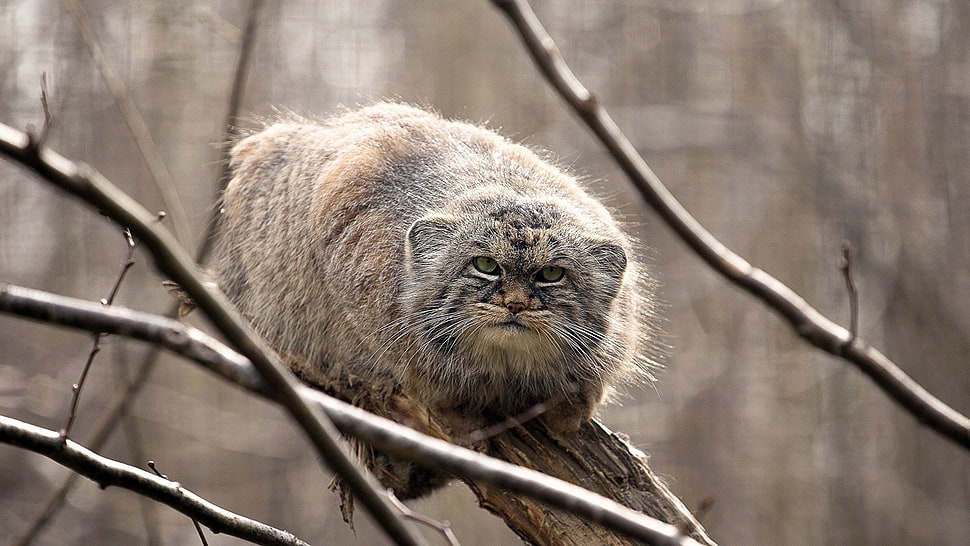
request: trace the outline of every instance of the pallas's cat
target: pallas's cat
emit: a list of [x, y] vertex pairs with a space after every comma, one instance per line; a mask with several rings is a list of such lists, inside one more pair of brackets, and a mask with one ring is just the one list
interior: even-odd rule
[[581, 188], [576, 180], [530, 150], [476, 125], [445, 120], [424, 110], [400, 104], [382, 103], [317, 122], [284, 119], [236, 143], [231, 154], [231, 180], [225, 193], [221, 219], [222, 256], [218, 266], [221, 286], [262, 335], [308, 380], [324, 381], [343, 373], [359, 378], [364, 388], [397, 387], [435, 412], [461, 412], [496, 417], [511, 416], [544, 402], [555, 402], [543, 418], [560, 432], [577, 429], [615, 386], [649, 379], [654, 344], [652, 285], [637, 262], [631, 242], [605, 207]]

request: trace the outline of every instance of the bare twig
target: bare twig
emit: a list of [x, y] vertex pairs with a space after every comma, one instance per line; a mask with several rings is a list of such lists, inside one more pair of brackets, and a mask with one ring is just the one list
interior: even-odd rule
[[53, 123], [53, 116], [49, 102], [49, 96], [47, 80], [47, 73], [43, 71], [41, 78], [41, 102], [44, 114], [44, 122], [40, 134], [36, 138], [39, 145], [43, 145], [46, 141]]
[[243, 31], [238, 58], [233, 75], [233, 80], [230, 91], [222, 141], [222, 160], [220, 164], [219, 184], [218, 189], [223, 190], [228, 180], [228, 155], [229, 145], [238, 133], [237, 122], [251, 63], [252, 53], [257, 36], [256, 32], [261, 8], [263, 4], [262, 0], [251, 0], [247, 11], [245, 27]]
[[[141, 431], [141, 421], [126, 413], [119, 420], [126, 442], [129, 454], [129, 460], [139, 461], [146, 460], [144, 443]], [[138, 501], [141, 518], [144, 525], [146, 543], [150, 545], [162, 545], [162, 535], [159, 518], [159, 506], [146, 497], [139, 496]], [[137, 393], [138, 389], [132, 389], [131, 365], [127, 357], [128, 351], [119, 351], [114, 360], [117, 382], [125, 392]], [[141, 374], [135, 376], [136, 381]]]
[[850, 319], [849, 338], [845, 343], [843, 350], [852, 344], [858, 335], [859, 313], [859, 304], [857, 287], [853, 277], [851, 267], [854, 250], [851, 244], [848, 240], [843, 240], [842, 243], [841, 255], [838, 268], [842, 271], [844, 277], [849, 298], [850, 310]]
[[[529, 497], [537, 499], [649, 544], [673, 544], [697, 546], [698, 542], [681, 534], [675, 527], [631, 510], [614, 501], [550, 476], [504, 462], [420, 433], [304, 386], [299, 386], [298, 396], [324, 410], [341, 431], [358, 438], [385, 452], [470, 479], [474, 479]], [[196, 329], [173, 320], [117, 307], [106, 308], [85, 301], [0, 283], [0, 311], [80, 329], [102, 331], [152, 342], [203, 365], [207, 369], [252, 392], [268, 398], [270, 392], [260, 375], [248, 360], [211, 337]]]
[[34, 426], [6, 416], [0, 416], [0, 441], [39, 453], [92, 480], [102, 488], [116, 486], [137, 492], [169, 506], [186, 515], [197, 519], [215, 532], [224, 533], [259, 544], [286, 545], [306, 545], [300, 539], [288, 532], [280, 530], [224, 509], [169, 481], [137, 468], [103, 457], [72, 441], [62, 439], [57, 432]]
[[185, 249], [193, 242], [188, 218], [176, 189], [175, 183], [152, 137], [147, 125], [138, 110], [131, 97], [121, 76], [105, 54], [98, 36], [85, 10], [77, 0], [63, 0], [63, 5], [73, 18], [82, 38], [86, 44], [109, 92], [117, 104], [124, 120], [145, 162], [160, 193], [166, 209], [172, 213], [173, 226], [178, 240]]
[[441, 533], [450, 546], [461, 546], [453, 530], [449, 521], [439, 521], [426, 515], [414, 511], [407, 506], [395, 496], [393, 489], [387, 489], [386, 493], [391, 502], [408, 518], [423, 524]]
[[[567, 394], [559, 394], [547, 400], [534, 405], [522, 412], [484, 428], [475, 430], [464, 437], [454, 441], [455, 445], [471, 446], [479, 443], [539, 417], [565, 400]], [[575, 385], [569, 392], [575, 392]]]
[[494, 4], [506, 14], [523, 40], [535, 63], [544, 76], [606, 148], [643, 197], [687, 245], [716, 271], [760, 300], [783, 317], [800, 336], [821, 350], [844, 358], [873, 380], [878, 387], [918, 420], [948, 439], [970, 450], [970, 420], [938, 399], [911, 378], [886, 356], [857, 337], [850, 347], [846, 345], [851, 333], [824, 316], [788, 287], [767, 273], [755, 267], [726, 247], [692, 217], [661, 182], [596, 98], [571, 72], [552, 38], [545, 30], [527, 2], [523, 0], [492, 0]]
[[238, 27], [214, 11], [211, 7], [205, 6], [199, 6], [195, 11], [196, 17], [224, 40], [232, 44], [241, 43], [243, 31]]
[[30, 318], [44, 322], [94, 332], [102, 332], [151, 342], [160, 347], [205, 365], [207, 369], [241, 387], [266, 397], [270, 394], [259, 374], [246, 358], [203, 332], [173, 319], [136, 311], [123, 307], [106, 308], [96, 303], [57, 295], [0, 282], [0, 312]]
[[[60, 432], [63, 438], [69, 437], [71, 429], [76, 418], [80, 396], [90, 369], [96, 356], [100, 351], [100, 344], [104, 334], [97, 332], [93, 335], [92, 346], [78, 382], [72, 385], [72, 398], [67, 418], [64, 426]], [[134, 264], [133, 256], [137, 244], [128, 228], [122, 228], [127, 247], [127, 254], [114, 284], [107, 297], [101, 300], [101, 305], [111, 306], [129, 270]]]
[[[163, 479], [171, 481], [179, 489], [181, 489], [181, 485], [159, 471], [154, 461], [150, 460], [147, 463], [148, 467], [157, 475]], [[192, 518], [192, 522], [199, 536], [203, 546], [208, 546], [208, 544], [202, 529], [198, 521], [194, 518]]]
[[[97, 452], [105, 444], [116, 424], [127, 411], [135, 395], [143, 386], [153, 368], [154, 359], [142, 363], [127, 388], [116, 397], [95, 427], [95, 432], [86, 444], [93, 451]], [[25, 546], [34, 542], [41, 531], [63, 504], [69, 491], [77, 481], [80, 474], [71, 472], [53, 492], [43, 504], [41, 510], [33, 519], [30, 526], [12, 543], [17, 546]], [[149, 354], [157, 356], [161, 352], [154, 350]], [[0, 287], [0, 293], [4, 288]]]
[[59, 432], [60, 436], [64, 439], [68, 439], [72, 427], [77, 415], [77, 410], [81, 392], [85, 383], [88, 373], [96, 356], [100, 351], [100, 342], [102, 334], [94, 333], [92, 347], [84, 364], [81, 375], [77, 383], [72, 384], [71, 390], [72, 394], [71, 402], [65, 424]]
[[155, 224], [154, 217], [136, 202], [93, 169], [83, 164], [76, 164], [47, 148], [37, 148], [26, 134], [0, 123], [0, 152], [35, 172], [44, 180], [75, 196], [128, 228], [151, 252], [158, 268], [185, 289], [220, 332], [250, 360], [261, 375], [272, 398], [289, 412], [333, 471], [340, 475], [386, 533], [399, 544], [425, 544], [412, 525], [407, 523], [378, 489], [372, 478], [364, 474], [340, 444], [337, 430], [322, 411], [308, 405], [297, 393], [298, 382], [248, 324], [217, 289], [207, 285], [194, 263], [165, 229]]
[[217, 183], [217, 188], [208, 227], [197, 254], [197, 261], [204, 262], [211, 250], [216, 233], [215, 226], [222, 200], [222, 193], [229, 181], [229, 174], [228, 170], [230, 145], [238, 134], [238, 126], [237, 122], [251, 62], [252, 52], [255, 42], [260, 9], [264, 3], [260, 0], [251, 0], [247, 13], [246, 24], [243, 33], [229, 97], [228, 106], [221, 143], [221, 153]]
[[[255, 40], [258, 11], [262, 4], [261, 0], [252, 0], [247, 16], [246, 30], [242, 35], [239, 60], [237, 64], [230, 93], [230, 104], [222, 146], [224, 155], [228, 147], [234, 128], [246, 82], [246, 73], [250, 64], [252, 45]], [[130, 402], [150, 375], [159, 354], [157, 348], [153, 347], [145, 355], [142, 363], [135, 375], [133, 381], [101, 421], [92, 438], [88, 443], [94, 450], [98, 450], [126, 413]], [[68, 492], [76, 481], [76, 474], [71, 473], [51, 495], [29, 529], [19, 540], [17, 544], [23, 546], [31, 543], [43, 527], [63, 504]], [[210, 221], [200, 247], [196, 253], [196, 262], [204, 263], [210, 251], [214, 232], [214, 221]], [[41, 136], [36, 139], [39, 147], [44, 144], [52, 119], [48, 105], [45, 74], [42, 83], [42, 102], [45, 113], [45, 126]], [[218, 188], [217, 197], [224, 186], [227, 159], [223, 156], [217, 181]], [[177, 305], [165, 315], [171, 317], [177, 316], [178, 310]], [[213, 208], [213, 214], [217, 214], [218, 208], [217, 203]], [[165, 212], [159, 212], [158, 219], [164, 218]]]

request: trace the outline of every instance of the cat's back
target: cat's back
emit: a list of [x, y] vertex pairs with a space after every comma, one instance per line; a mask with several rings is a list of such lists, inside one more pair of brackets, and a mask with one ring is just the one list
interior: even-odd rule
[[514, 143], [487, 129], [464, 122], [444, 119], [430, 112], [404, 104], [381, 103], [320, 121], [293, 118], [276, 123], [240, 141], [231, 152], [231, 168], [235, 174], [226, 194], [237, 200], [250, 200], [271, 192], [276, 200], [292, 197], [303, 200], [312, 195], [314, 207], [334, 213], [321, 219], [325, 224], [331, 218], [336, 229], [341, 229], [341, 212], [356, 213], [361, 208], [392, 212], [392, 224], [406, 225], [428, 211], [443, 208], [458, 194], [476, 191], [507, 193], [540, 198], [551, 196], [599, 208], [575, 183], [529, 149]]

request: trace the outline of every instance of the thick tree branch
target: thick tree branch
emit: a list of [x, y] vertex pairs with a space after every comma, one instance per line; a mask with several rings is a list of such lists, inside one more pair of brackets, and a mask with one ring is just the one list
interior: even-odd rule
[[851, 333], [824, 316], [788, 287], [767, 273], [755, 267], [726, 247], [692, 217], [661, 182], [596, 98], [576, 77], [567, 66], [553, 39], [545, 30], [527, 2], [523, 0], [492, 0], [507, 16], [519, 33], [535, 63], [547, 80], [598, 138], [643, 197], [687, 245], [717, 272], [760, 300], [783, 317], [800, 336], [816, 347], [835, 356], [842, 357], [872, 379], [878, 387], [918, 420], [945, 437], [970, 450], [970, 420], [938, 399], [911, 378], [890, 359], [857, 336], [853, 341]]
[[4, 416], [0, 415], [0, 441], [41, 454], [94, 481], [102, 488], [116, 486], [131, 490], [167, 505], [209, 527], [213, 532], [228, 534], [257, 544], [276, 545], [307, 545], [292, 534], [244, 517], [213, 504], [176, 483], [137, 468], [101, 456], [70, 440], [64, 438], [54, 431], [38, 427]]
[[74, 163], [46, 147], [39, 147], [24, 133], [0, 123], [0, 153], [31, 169], [46, 181], [75, 196], [128, 228], [150, 251], [159, 270], [166, 274], [187, 292], [219, 331], [248, 358], [259, 372], [272, 399], [285, 408], [296, 421], [333, 471], [342, 477], [350, 489], [392, 539], [399, 544], [425, 544], [424, 540], [378, 489], [373, 479], [366, 476], [340, 445], [337, 430], [322, 412], [306, 404], [297, 393], [298, 382], [219, 291], [205, 283], [195, 264], [166, 230], [154, 223], [154, 216], [89, 166]]
[[[298, 395], [324, 410], [341, 431], [358, 438], [385, 452], [452, 473], [473, 482], [475, 488], [490, 488], [486, 498], [495, 502], [504, 490], [542, 501], [560, 509], [649, 544], [697, 545], [701, 543], [683, 535], [677, 527], [653, 519], [595, 493], [539, 472], [504, 462], [420, 433], [304, 386], [299, 386]], [[127, 336], [154, 343], [203, 365], [220, 376], [257, 394], [269, 397], [264, 381], [248, 360], [204, 333], [176, 321], [119, 307], [107, 308], [94, 303], [0, 283], [0, 311], [64, 326]], [[520, 439], [531, 432], [524, 430], [515, 434], [512, 441], [500, 444], [498, 449], [515, 462], [531, 464], [530, 459], [521, 457], [522, 448], [531, 444]], [[627, 462], [619, 463], [616, 451], [629, 453], [630, 457], [637, 458], [635, 450], [625, 445], [620, 449], [608, 448], [597, 442], [592, 442], [611, 455], [595, 459], [614, 461], [616, 467], [629, 466]], [[670, 518], [686, 522], [691, 533], [702, 537], [707, 544], [713, 544], [688, 514], [682, 513]], [[610, 442], [623, 442], [597, 424], [590, 424], [585, 432], [598, 436], [611, 436]], [[629, 496], [635, 495], [636, 485], [630, 481], [623, 484]], [[549, 508], [522, 500], [520, 506]]]

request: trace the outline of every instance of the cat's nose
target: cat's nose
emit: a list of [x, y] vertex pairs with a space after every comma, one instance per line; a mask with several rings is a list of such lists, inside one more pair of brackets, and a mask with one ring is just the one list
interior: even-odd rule
[[525, 306], [522, 302], [513, 301], [506, 304], [507, 309], [512, 313], [515, 314], [519, 313], [525, 310]]

